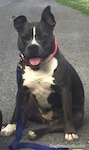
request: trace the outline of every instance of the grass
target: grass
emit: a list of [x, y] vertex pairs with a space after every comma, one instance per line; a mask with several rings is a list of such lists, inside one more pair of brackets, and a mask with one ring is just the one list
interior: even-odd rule
[[89, 16], [89, 0], [56, 0], [57, 2], [64, 5], [69, 6], [82, 12], [83, 13], [88, 14]]

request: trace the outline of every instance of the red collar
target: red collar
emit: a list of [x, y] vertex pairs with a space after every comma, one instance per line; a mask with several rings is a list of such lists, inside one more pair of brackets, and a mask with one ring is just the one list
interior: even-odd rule
[[[56, 54], [58, 50], [58, 41], [56, 37], [54, 40], [55, 44], [55, 48], [53, 52], [47, 59], [48, 61], [46, 61], [46, 62], [50, 61]], [[28, 61], [22, 53], [20, 55], [21, 60], [27, 63], [28, 63]]]
[[56, 37], [54, 41], [55, 43], [55, 48], [52, 54], [51, 55], [51, 59], [55, 56], [58, 50], [58, 41]]

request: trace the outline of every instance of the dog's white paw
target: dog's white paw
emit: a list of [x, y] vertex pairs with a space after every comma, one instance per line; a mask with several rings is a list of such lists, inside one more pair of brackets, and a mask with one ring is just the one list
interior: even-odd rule
[[65, 140], [69, 141], [78, 140], [79, 138], [77, 134], [71, 133], [73, 134], [67, 134], [66, 132], [65, 136]]
[[34, 140], [36, 137], [37, 136], [34, 131], [29, 131], [28, 134], [29, 139]]
[[8, 124], [6, 127], [1, 129], [1, 134], [0, 132], [1, 136], [9, 136], [15, 132], [16, 130], [16, 125], [14, 124]]

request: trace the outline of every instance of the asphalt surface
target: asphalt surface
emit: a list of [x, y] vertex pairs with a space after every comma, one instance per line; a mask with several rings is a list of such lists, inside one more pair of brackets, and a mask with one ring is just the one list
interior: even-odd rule
[[[60, 5], [53, 0], [47, 1], [49, 0], [4, 0], [0, 0], [0, 109], [2, 110], [3, 116], [3, 123], [9, 123], [15, 106], [15, 97], [17, 89], [16, 82], [16, 67], [19, 60], [17, 44], [17, 34], [13, 26], [13, 24], [11, 20], [12, 15], [26, 15], [28, 19], [29, 20], [33, 21], [40, 20], [40, 18], [42, 11], [47, 5], [51, 5], [53, 14], [54, 14], [57, 23], [54, 32], [55, 36], [58, 38], [59, 42], [59, 46], [61, 51], [64, 55], [72, 64], [75, 68], [79, 74], [83, 83], [85, 91], [85, 117], [84, 126], [80, 129], [77, 132], [80, 137], [79, 141], [72, 142], [68, 143], [64, 141], [64, 134], [62, 133], [55, 133], [46, 135], [42, 138], [38, 140], [35, 141], [35, 143], [38, 143], [53, 146], [55, 147], [64, 146], [76, 148], [77, 147], [83, 148], [87, 150], [89, 149], [89, 144], [87, 143], [89, 135], [89, 80], [89, 16], [85, 15], [80, 12], [65, 6], [61, 5]], [[8, 150], [8, 146], [12, 141], [15, 136], [13, 134], [13, 136], [6, 138], [4, 138], [0, 137], [0, 150]], [[40, 124], [32, 123], [31, 123], [29, 128], [31, 129], [33, 128], [37, 128], [41, 126]], [[24, 132], [25, 138], [23, 135], [23, 141], [29, 141], [26, 139], [27, 131]]]

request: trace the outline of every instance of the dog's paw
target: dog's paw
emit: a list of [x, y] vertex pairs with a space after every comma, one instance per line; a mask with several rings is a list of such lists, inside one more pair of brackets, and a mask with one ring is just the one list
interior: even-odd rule
[[73, 134], [67, 134], [66, 132], [65, 136], [65, 140], [70, 141], [78, 140], [79, 138], [77, 134], [71, 133]]
[[29, 130], [28, 135], [29, 140], [35, 140], [37, 136], [35, 132], [34, 131], [30, 131]]
[[1, 131], [0, 135], [3, 136], [9, 136], [14, 133], [16, 129], [16, 125], [14, 124], [8, 124], [6, 127], [1, 129]]

